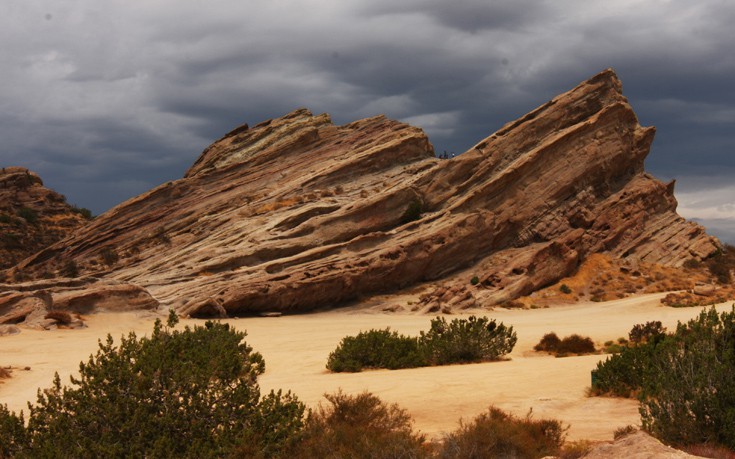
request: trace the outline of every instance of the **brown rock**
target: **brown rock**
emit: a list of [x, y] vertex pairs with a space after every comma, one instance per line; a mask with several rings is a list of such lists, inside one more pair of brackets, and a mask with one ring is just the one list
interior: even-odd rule
[[[253, 127], [241, 126], [210, 146], [180, 180], [160, 186], [109, 211], [67, 239], [20, 263], [13, 272], [40, 277], [43, 272], [55, 272], [72, 260], [82, 273], [142, 285], [164, 303], [193, 316], [259, 313], [265, 311], [295, 312], [335, 306], [367, 294], [395, 291], [424, 281], [443, 281], [453, 293], [435, 294], [423, 304], [428, 312], [501, 303], [532, 292], [573, 273], [589, 254], [604, 253], [631, 261], [680, 266], [686, 259], [702, 259], [716, 251], [720, 244], [700, 227], [677, 216], [672, 184], [663, 184], [644, 172], [643, 166], [655, 129], [640, 127], [613, 71], [607, 70], [506, 126], [453, 160], [438, 160], [422, 130], [379, 116], [340, 126], [333, 125], [327, 116], [300, 110]], [[481, 281], [468, 290], [466, 270]]]
[[632, 459], [684, 459], [697, 457], [667, 446], [644, 432], [640, 431], [620, 438], [611, 444], [603, 444], [596, 447], [582, 458], [586, 459], [617, 459], [621, 458]]
[[[15, 284], [0, 284], [0, 324], [22, 324], [49, 328], [57, 324], [58, 320], [47, 316], [51, 310], [80, 314], [103, 311], [117, 311], [155, 309], [159, 303], [144, 289], [138, 286], [113, 280], [103, 280], [92, 278], [73, 280], [47, 280]], [[84, 326], [80, 321], [73, 319], [67, 325], [74, 329]]]
[[36, 173], [20, 167], [5, 167], [0, 170], [0, 269], [9, 268], [19, 261], [64, 238], [88, 222], [88, 218], [82, 215], [83, 211], [67, 204], [64, 196], [43, 186], [42, 180]]

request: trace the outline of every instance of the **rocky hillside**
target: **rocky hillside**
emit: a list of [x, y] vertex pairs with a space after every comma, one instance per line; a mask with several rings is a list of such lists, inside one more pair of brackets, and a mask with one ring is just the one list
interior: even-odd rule
[[677, 216], [672, 184], [660, 183], [642, 168], [654, 135], [654, 128], [640, 126], [613, 70], [606, 70], [492, 134], [463, 154], [449, 160], [436, 159], [431, 144], [420, 129], [379, 116], [336, 127], [325, 114], [316, 116], [304, 109], [251, 127], [241, 126], [207, 148], [182, 179], [162, 185], [105, 213], [62, 243], [55, 244], [19, 264], [7, 275], [40, 277], [45, 273], [61, 273], [72, 263], [80, 272], [144, 287], [159, 301], [195, 316], [256, 313], [266, 311], [294, 312], [338, 305], [365, 295], [399, 290], [429, 280], [442, 287], [424, 297], [421, 307], [431, 311], [443, 305], [491, 305], [525, 295], [571, 274], [590, 254], [603, 253], [632, 265], [642, 262], [676, 267], [691, 259], [700, 260], [715, 252], [720, 244], [700, 227]]
[[21, 167], [5, 167], [0, 170], [0, 269], [9, 268], [25, 258], [64, 238], [88, 222], [90, 215], [88, 210], [77, 208], [66, 203], [64, 196], [43, 186], [41, 178], [35, 173]]

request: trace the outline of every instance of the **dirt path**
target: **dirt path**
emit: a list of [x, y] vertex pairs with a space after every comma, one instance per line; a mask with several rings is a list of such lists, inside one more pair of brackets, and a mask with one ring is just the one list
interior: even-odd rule
[[[343, 337], [364, 330], [389, 326], [402, 333], [414, 335], [428, 327], [431, 316], [387, 314], [351, 309], [299, 316], [233, 319], [229, 321], [238, 328], [248, 330], [247, 341], [266, 358], [267, 371], [259, 380], [263, 391], [280, 388], [294, 392], [310, 407], [323, 400], [322, 395], [340, 388], [349, 393], [368, 390], [391, 402], [397, 402], [414, 416], [418, 430], [433, 436], [455, 428], [460, 418], [469, 420], [492, 404], [521, 416], [532, 410], [535, 417], [554, 417], [571, 425], [570, 439], [610, 440], [616, 428], [639, 422], [636, 402], [628, 400], [585, 397], [591, 371], [604, 355], [558, 358], [537, 355], [531, 349], [546, 332], [554, 331], [561, 337], [574, 333], [592, 337], [598, 344], [626, 335], [633, 325], [651, 320], [660, 320], [671, 330], [678, 320], [686, 320], [698, 314], [701, 308], [671, 308], [659, 306], [660, 293], [604, 303], [581, 303], [576, 305], [534, 310], [501, 310], [480, 312], [514, 327], [519, 339], [510, 361], [392, 371], [382, 370], [351, 374], [330, 374], [324, 367], [328, 355]], [[49, 386], [56, 370], [66, 382], [70, 374], [97, 349], [97, 340], [109, 333], [116, 339], [130, 330], [142, 335], [152, 331], [151, 314], [120, 314], [104, 313], [88, 317], [88, 328], [81, 330], [38, 331], [25, 329], [19, 334], [0, 338], [0, 366], [31, 367], [30, 371], [14, 370], [12, 378], [0, 384], [0, 403], [7, 403], [11, 410], [24, 409], [28, 400], [35, 400], [37, 388]], [[719, 309], [730, 309], [728, 303]]]

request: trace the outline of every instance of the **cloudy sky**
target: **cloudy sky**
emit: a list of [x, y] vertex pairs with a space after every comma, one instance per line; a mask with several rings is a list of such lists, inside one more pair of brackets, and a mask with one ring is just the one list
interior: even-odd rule
[[381, 113], [423, 127], [438, 151], [462, 152], [503, 125], [609, 66], [614, 68], [623, 82], [624, 91], [643, 125], [655, 125], [659, 131], [645, 167], [662, 180], [676, 179], [680, 214], [703, 222], [711, 232], [735, 244], [735, 3], [731, 0], [456, 0], [188, 0], [3, 0], [0, 4], [0, 137], [0, 164], [25, 166], [39, 172], [47, 185], [65, 194], [70, 202], [99, 213], [158, 184], [180, 177], [209, 143], [242, 123], [254, 124], [301, 107], [330, 114], [337, 124]]

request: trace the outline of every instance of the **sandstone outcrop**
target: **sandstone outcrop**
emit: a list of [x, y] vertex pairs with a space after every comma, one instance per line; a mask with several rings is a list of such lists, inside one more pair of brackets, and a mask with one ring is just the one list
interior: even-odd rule
[[59, 321], [48, 317], [51, 311], [80, 314], [104, 311], [121, 311], [155, 309], [160, 304], [142, 287], [113, 280], [103, 280], [92, 278], [82, 279], [58, 279], [12, 284], [0, 284], [0, 325], [23, 323], [24, 325], [47, 328]]
[[23, 259], [64, 238], [89, 221], [87, 211], [69, 205], [62, 195], [43, 186], [42, 180], [36, 173], [20, 167], [3, 167], [0, 171], [0, 269], [11, 267]]
[[[680, 266], [688, 259], [703, 260], [720, 246], [702, 227], [677, 216], [672, 183], [662, 184], [643, 170], [655, 129], [640, 126], [614, 72], [608, 69], [506, 126], [451, 161], [436, 159], [431, 144], [420, 129], [379, 116], [336, 127], [325, 114], [315, 116], [303, 109], [254, 126], [237, 128], [207, 148], [182, 179], [159, 186], [108, 211], [68, 238], [21, 262], [12, 273], [38, 277], [44, 272], [58, 273], [71, 262], [81, 273], [143, 286], [160, 301], [193, 316], [260, 313], [266, 311], [297, 312], [334, 306], [374, 293], [393, 291], [430, 280], [441, 286], [421, 299], [427, 308], [443, 308], [449, 304], [489, 306], [531, 293], [572, 273], [589, 254], [602, 253], [631, 261]], [[447, 298], [447, 291], [460, 292], [462, 299]]]
[[586, 459], [616, 459], [620, 458], [637, 459], [681, 459], [696, 458], [700, 456], [691, 455], [679, 450], [669, 447], [642, 431], [641, 431], [622, 437], [609, 444], [603, 444], [596, 447], [582, 458]]

